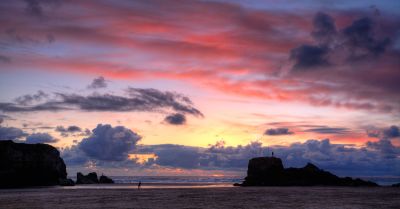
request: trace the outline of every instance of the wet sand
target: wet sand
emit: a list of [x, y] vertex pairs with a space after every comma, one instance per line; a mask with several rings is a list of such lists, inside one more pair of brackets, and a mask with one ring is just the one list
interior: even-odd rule
[[144, 188], [140, 190], [132, 188], [115, 188], [111, 187], [105, 188], [87, 188], [83, 187], [72, 188], [55, 187], [51, 188], [12, 189], [4, 190], [0, 190], [0, 208], [4, 209], [9, 208], [122, 208], [233, 208], [356, 208], [364, 209], [367, 208], [400, 208], [400, 189], [387, 187], [375, 188], [355, 188], [333, 187], [259, 187], [243, 188], [239, 187], [193, 188], [164, 188], [160, 189], [152, 188]]

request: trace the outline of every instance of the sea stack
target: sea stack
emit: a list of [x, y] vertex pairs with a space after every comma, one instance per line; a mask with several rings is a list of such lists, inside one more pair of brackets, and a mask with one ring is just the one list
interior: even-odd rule
[[77, 184], [95, 184], [99, 183], [97, 175], [97, 173], [93, 172], [86, 175], [81, 174], [83, 173], [78, 172], [77, 175], [76, 185]]
[[308, 163], [304, 168], [284, 168], [280, 158], [272, 157], [258, 157], [250, 160], [248, 166], [247, 176], [241, 186], [378, 186], [376, 183], [359, 179], [353, 179], [349, 177], [341, 178], [329, 172], [325, 171], [310, 163]]
[[112, 179], [104, 175], [101, 175], [99, 179], [99, 183], [104, 184], [113, 184], [114, 182]]
[[115, 182], [110, 178], [104, 175], [101, 175], [99, 179], [96, 172], [92, 172], [86, 175], [81, 174], [83, 173], [78, 172], [77, 175], [77, 179], [76, 184], [111, 184]]
[[66, 184], [71, 181], [67, 179], [66, 166], [57, 149], [47, 144], [33, 144], [15, 143], [10, 140], [5, 141], [0, 141], [0, 188], [26, 187], [33, 186], [50, 186], [55, 185]]

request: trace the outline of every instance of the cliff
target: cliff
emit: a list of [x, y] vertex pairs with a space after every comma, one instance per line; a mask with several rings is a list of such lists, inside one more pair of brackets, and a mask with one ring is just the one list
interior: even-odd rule
[[22, 187], [35, 186], [46, 186], [63, 184], [68, 183], [67, 178], [66, 166], [57, 149], [47, 144], [33, 144], [15, 143], [9, 140], [7, 141], [0, 141], [0, 188]]
[[249, 161], [248, 167], [247, 176], [241, 186], [318, 186], [378, 186], [376, 183], [359, 179], [353, 179], [349, 177], [341, 178], [329, 172], [325, 171], [310, 163], [308, 163], [304, 168], [284, 168], [281, 159], [273, 157], [260, 157], [258, 158], [254, 158]]

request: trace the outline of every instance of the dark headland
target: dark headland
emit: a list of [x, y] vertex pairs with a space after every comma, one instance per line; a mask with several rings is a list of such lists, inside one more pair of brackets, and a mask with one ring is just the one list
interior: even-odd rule
[[[33, 186], [52, 186], [57, 185], [68, 186], [72, 186], [76, 183], [71, 179], [67, 179], [67, 175], [66, 166], [57, 149], [47, 144], [35, 144], [15, 143], [9, 139], [5, 141], [0, 141], [0, 188], [32, 187]], [[108, 183], [113, 183], [113, 180], [103, 175], [97, 180], [97, 173], [90, 173], [86, 176], [79, 173], [77, 175], [77, 184]]]
[[304, 168], [284, 168], [280, 158], [272, 157], [259, 157], [249, 160], [247, 176], [242, 184], [235, 184], [235, 186], [379, 186], [375, 183], [370, 181], [366, 181], [358, 178], [354, 179], [347, 177], [341, 178], [329, 172], [325, 171], [310, 163], [308, 163]]
[[15, 187], [42, 186], [47, 186], [58, 185], [62, 182], [67, 181], [67, 177], [66, 166], [57, 149], [47, 144], [32, 144], [16, 143], [9, 141], [0, 141], [0, 188]]

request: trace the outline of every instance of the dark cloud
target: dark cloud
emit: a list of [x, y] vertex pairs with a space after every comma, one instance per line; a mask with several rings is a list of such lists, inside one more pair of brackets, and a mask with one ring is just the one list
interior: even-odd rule
[[0, 140], [17, 140], [23, 137], [27, 136], [27, 133], [26, 133], [21, 129], [13, 127], [4, 127], [0, 126]]
[[61, 103], [69, 106], [73, 106], [79, 109], [89, 111], [134, 111], [141, 110], [145, 111], [147, 107], [144, 101], [143, 101], [138, 98], [132, 98], [114, 95], [108, 94], [93, 94], [89, 96], [83, 96], [75, 94], [57, 94], [62, 99]]
[[[189, 98], [174, 92], [165, 92], [154, 89], [147, 89], [129, 88], [127, 91], [129, 97], [109, 94], [99, 94], [95, 93], [91, 95], [86, 96], [75, 94], [55, 93], [56, 98], [52, 99], [48, 99], [44, 102], [34, 105], [26, 105], [30, 102], [39, 100], [35, 98], [40, 94], [26, 95], [17, 99], [17, 103], [0, 103], [0, 110], [7, 112], [23, 112], [46, 111], [50, 111], [71, 110], [75, 109], [89, 111], [140, 111], [160, 111], [163, 109], [171, 109], [180, 113], [184, 113], [202, 117], [203, 115], [200, 111], [193, 107], [193, 104]], [[40, 100], [45, 97], [43, 96], [39, 96]]]
[[157, 106], [162, 107], [169, 107], [178, 112], [191, 114], [197, 116], [203, 117], [203, 114], [198, 110], [192, 106], [193, 104], [191, 100], [187, 97], [181, 94], [173, 92], [163, 92], [156, 89], [151, 89], [130, 88], [127, 90], [130, 96], [136, 98], [141, 98], [142, 102], [148, 104], [148, 108], [153, 109], [157, 108]]
[[42, 91], [39, 91], [35, 94], [27, 94], [23, 96], [21, 96], [15, 99], [15, 102], [19, 105], [29, 105], [33, 103], [34, 102], [39, 102], [49, 97], [49, 95]]
[[105, 78], [101, 76], [99, 77], [94, 79], [90, 85], [89, 84], [88, 88], [91, 89], [106, 88], [107, 87], [107, 83], [105, 79], [103, 79]]
[[61, 151], [61, 155], [63, 159], [67, 165], [68, 166], [81, 165], [81, 166], [86, 164], [90, 160], [86, 154], [80, 149], [79, 150], [78, 145], [72, 145], [74, 146], [63, 148]]
[[393, 159], [395, 159], [399, 157], [400, 155], [400, 148], [393, 145], [390, 140], [384, 139], [382, 139], [376, 142], [367, 142], [367, 148], [372, 148], [370, 149], [378, 150], [384, 158]]
[[400, 137], [400, 131], [398, 126], [392, 125], [392, 126], [385, 128], [380, 128], [382, 129], [376, 128], [370, 128], [366, 130], [369, 137], [371, 137], [383, 139], [390, 139]]
[[394, 125], [390, 127], [386, 129], [385, 128], [382, 132], [383, 136], [383, 138], [395, 138], [400, 137], [400, 133], [399, 128], [398, 126], [394, 126]]
[[69, 126], [67, 129], [68, 132], [78, 132], [82, 131], [80, 127], [72, 125], [73, 126]]
[[322, 134], [345, 134], [349, 132], [349, 129], [341, 127], [337, 127], [319, 126], [314, 126], [316, 127], [304, 130], [304, 132], [312, 132]]
[[343, 33], [346, 39], [346, 43], [352, 51], [351, 59], [358, 59], [366, 56], [370, 54], [375, 55], [379, 55], [383, 53], [390, 42], [390, 38], [385, 38], [381, 40], [378, 40], [374, 37], [373, 30], [374, 25], [372, 20], [368, 17], [364, 17], [355, 21], [349, 26], [343, 29]]
[[30, 144], [43, 143], [54, 143], [58, 141], [58, 139], [56, 139], [49, 134], [47, 133], [35, 133], [26, 137], [26, 141], [25, 142]]
[[264, 135], [290, 135], [294, 133], [288, 130], [290, 129], [286, 128], [277, 128], [273, 129], [267, 129], [264, 133]]
[[172, 114], [165, 117], [164, 122], [165, 120], [168, 124], [177, 125], [182, 125], [186, 123], [186, 119], [185, 115], [178, 113], [174, 113], [176, 114]]
[[[323, 140], [309, 140], [304, 143], [295, 143], [287, 147], [277, 147], [273, 149], [277, 156], [284, 158], [289, 166], [297, 166], [307, 161], [312, 162], [320, 166], [324, 169], [331, 170], [340, 175], [350, 175], [354, 176], [371, 175], [379, 175], [391, 173], [398, 173], [400, 170], [400, 166], [394, 164], [398, 163], [398, 159], [392, 158], [388, 159], [382, 146], [376, 146], [375, 149], [357, 148], [342, 144], [332, 144], [328, 138]], [[397, 153], [400, 149], [397, 147], [392, 147]], [[370, 147], [368, 143], [364, 146]]]
[[0, 110], [4, 111], [5, 112], [28, 112], [47, 111], [57, 111], [64, 110], [68, 110], [72, 109], [64, 106], [63, 106], [62, 102], [54, 102], [50, 101], [42, 104], [32, 105], [34, 106], [23, 105], [19, 105], [15, 103], [0, 103]]
[[62, 126], [57, 126], [55, 130], [55, 131], [60, 132], [68, 132], [72, 133], [76, 132], [80, 132], [83, 130], [80, 127], [73, 125], [71, 126], [70, 126], [66, 128]]
[[229, 170], [236, 169], [243, 169], [247, 167], [248, 160], [253, 157], [264, 156], [267, 154], [267, 148], [263, 148], [261, 143], [257, 142], [253, 142], [245, 146], [229, 147], [225, 147], [225, 142], [218, 142], [214, 145], [211, 145], [209, 148], [205, 148], [188, 146], [167, 144], [157, 145], [146, 145], [138, 148], [138, 152], [153, 153], [158, 157], [147, 164], [150, 165], [154, 165], [170, 167], [175, 167], [189, 169], [225, 169]]
[[61, 153], [62, 156], [67, 165], [72, 166], [86, 166], [90, 164], [92, 165], [110, 167], [126, 168], [130, 166], [136, 165], [136, 161], [128, 158], [128, 154], [133, 152], [137, 148], [137, 143], [142, 137], [122, 126], [113, 127], [109, 125], [98, 124], [98, 126], [94, 129], [92, 134], [88, 129], [84, 130], [91, 135], [79, 142], [78, 140], [74, 140], [74, 146], [62, 148]]
[[[330, 16], [324, 13], [317, 13], [314, 18], [313, 23], [314, 28], [311, 34], [315, 40], [316, 44], [304, 44], [291, 50], [290, 55], [291, 60], [295, 61], [293, 68], [293, 70], [301, 70], [314, 69], [320, 67], [324, 67], [332, 65], [341, 65], [348, 64], [348, 62], [358, 61], [373, 56], [378, 56], [384, 53], [390, 42], [390, 38], [377, 38], [374, 32], [375, 26], [371, 18], [366, 17], [356, 20], [346, 27], [339, 31], [337, 31], [335, 24], [335, 20]], [[341, 57], [346, 57], [344, 61]]]
[[291, 50], [290, 55], [290, 59], [294, 61], [293, 70], [305, 70], [312, 69], [329, 66], [330, 64], [328, 57], [330, 51], [329, 46], [331, 42], [335, 39], [336, 33], [336, 27], [333, 18], [328, 15], [324, 13], [317, 13], [314, 18], [313, 21], [314, 28], [311, 34], [318, 43], [318, 45], [304, 44], [298, 47]]
[[315, 16], [313, 21], [314, 29], [311, 33], [315, 40], [316, 40], [321, 44], [327, 44], [333, 41], [337, 32], [334, 20], [332, 17], [324, 13], [317, 13]]
[[92, 132], [91, 136], [85, 138], [77, 145], [79, 149], [83, 151], [88, 157], [98, 160], [111, 161], [122, 161], [128, 159], [128, 153], [133, 151], [135, 148], [137, 143], [142, 137], [127, 128], [120, 126], [113, 127], [110, 125], [105, 125], [99, 124]]
[[329, 51], [327, 47], [325, 46], [303, 45], [299, 46], [299, 47], [292, 49], [290, 55], [290, 59], [295, 61], [295, 63], [293, 69], [296, 70], [303, 70], [312, 69], [320, 67], [325, 67], [330, 65], [328, 61], [327, 56]]
[[72, 125], [67, 127], [61, 126], [57, 126], [55, 129], [55, 131], [60, 133], [61, 136], [66, 137], [68, 137], [71, 133], [74, 136], [87, 136], [91, 134], [90, 130], [87, 129], [83, 130], [79, 127], [74, 125]]
[[161, 166], [174, 167], [186, 168], [190, 169], [195, 168], [200, 168], [200, 161], [203, 154], [201, 152], [199, 148], [179, 145], [163, 145], [155, 147], [152, 151], [158, 156], [154, 163]]

